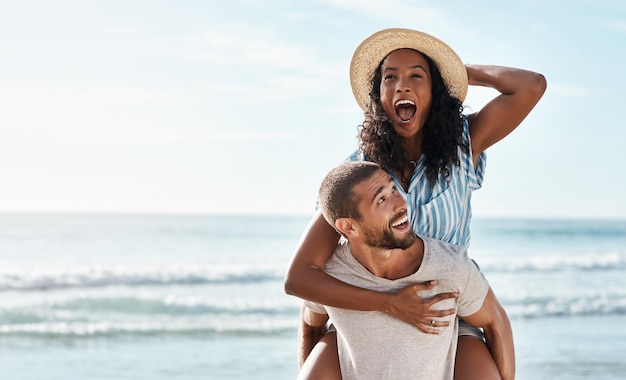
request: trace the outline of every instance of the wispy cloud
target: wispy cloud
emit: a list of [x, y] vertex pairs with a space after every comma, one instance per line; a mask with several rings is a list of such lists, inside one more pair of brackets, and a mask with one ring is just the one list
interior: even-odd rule
[[[321, 48], [298, 42], [293, 42], [269, 30], [244, 27], [235, 32], [216, 30], [187, 37], [189, 50], [183, 57], [184, 61], [206, 63], [208, 72], [218, 73], [225, 71], [237, 75], [212, 75], [198, 84], [203, 88], [211, 91], [213, 97], [221, 97], [225, 94], [237, 94], [241, 103], [254, 103], [275, 102], [290, 99], [295, 101], [336, 91], [338, 83], [344, 88], [347, 83], [347, 63], [323, 57], [317, 49]], [[250, 80], [241, 80], [245, 77]]]
[[260, 65], [277, 69], [285, 69], [318, 74], [335, 74], [337, 69], [326, 61], [318, 59], [314, 47], [308, 45], [291, 43], [266, 31], [259, 32], [255, 29], [241, 30], [236, 35], [225, 31], [213, 31], [198, 35], [188, 37], [194, 50], [185, 54], [184, 60], [194, 62], [203, 62], [223, 66], [237, 66], [252, 67]]
[[609, 20], [605, 22], [606, 27], [611, 30], [616, 31], [620, 33], [626, 34], [626, 21], [622, 19], [612, 19], [614, 20]]
[[236, 99], [241, 106], [248, 104], [260, 104], [269, 103], [279, 106], [281, 102], [288, 101], [292, 104], [304, 101], [313, 97], [318, 97], [328, 94], [335, 94], [339, 91], [347, 90], [347, 77], [342, 81], [332, 80], [325, 76], [315, 75], [307, 73], [296, 73], [288, 75], [273, 74], [254, 82], [237, 82], [205, 80], [197, 83], [198, 88], [205, 92], [209, 98], [218, 103], [228, 102], [232, 99]]
[[123, 36], [134, 36], [138, 34], [140, 30], [138, 26], [132, 25], [110, 25], [104, 27], [100, 29], [100, 33], [104, 35]]
[[375, 20], [387, 22], [391, 19], [396, 26], [417, 28], [421, 30], [439, 30], [442, 25], [446, 25], [447, 31], [455, 23], [451, 22], [455, 17], [440, 6], [429, 6], [422, 2], [417, 3], [409, 0], [390, 0], [382, 3], [378, 0], [324, 0], [325, 3], [336, 8], [348, 10], [366, 15]]
[[78, 88], [46, 86], [24, 86], [18, 87], [0, 86], [0, 101], [7, 111], [0, 114], [0, 120], [11, 114], [15, 115], [22, 114], [26, 115], [35, 114], [43, 117], [47, 116], [51, 118], [58, 116], [66, 120], [76, 114], [100, 111], [107, 115], [107, 110], [123, 108], [127, 109], [144, 104], [161, 104], [170, 102], [178, 98], [176, 94], [170, 91], [154, 89], [128, 88], [111, 87], [107, 88]]
[[[248, 23], [230, 23], [213, 25], [203, 33], [199, 33], [186, 36], [187, 51], [184, 56], [186, 60], [204, 62], [224, 66], [242, 66], [249, 70], [259, 66], [265, 69], [278, 70], [288, 70], [300, 73], [304, 73], [328, 75], [338, 74], [334, 57], [323, 56], [328, 53], [327, 47], [322, 44], [311, 43], [311, 39], [305, 38], [298, 38], [289, 33], [289, 28], [279, 24], [273, 25], [254, 26]], [[292, 12], [287, 18], [299, 17], [296, 12]], [[323, 33], [312, 29], [310, 33]], [[312, 14], [306, 17], [316, 18]], [[344, 74], [342, 70], [339, 75]]]

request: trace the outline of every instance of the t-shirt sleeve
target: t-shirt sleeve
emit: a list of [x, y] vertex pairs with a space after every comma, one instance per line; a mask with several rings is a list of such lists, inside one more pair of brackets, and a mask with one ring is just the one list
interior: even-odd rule
[[481, 308], [489, 289], [489, 283], [473, 261], [465, 254], [466, 261], [465, 262], [467, 274], [467, 284], [464, 290], [460, 293], [459, 297], [458, 316], [463, 317], [468, 316], [473, 314]]
[[306, 301], [307, 300], [303, 301], [305, 306], [314, 312], [320, 314], [327, 314], [327, 312], [325, 308], [322, 304], [314, 303], [316, 302]]

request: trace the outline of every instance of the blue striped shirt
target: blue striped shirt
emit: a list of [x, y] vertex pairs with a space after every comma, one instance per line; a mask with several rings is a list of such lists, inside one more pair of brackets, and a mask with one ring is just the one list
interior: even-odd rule
[[[397, 185], [398, 190], [403, 196], [408, 205], [409, 219], [414, 230], [418, 234], [444, 241], [450, 243], [467, 247], [470, 241], [471, 197], [473, 190], [479, 189], [482, 185], [486, 163], [486, 153], [481, 153], [477, 163], [477, 169], [474, 170], [471, 152], [465, 152], [459, 147], [460, 166], [452, 166], [449, 177], [446, 181], [442, 175], [434, 186], [425, 178], [424, 156], [422, 156], [417, 164], [411, 179], [407, 192], [405, 192], [398, 178], [394, 172], [390, 173]], [[464, 118], [464, 125], [463, 138], [471, 148], [469, 128], [466, 116]], [[357, 151], [346, 159], [346, 161], [361, 161], [365, 159], [361, 152]]]

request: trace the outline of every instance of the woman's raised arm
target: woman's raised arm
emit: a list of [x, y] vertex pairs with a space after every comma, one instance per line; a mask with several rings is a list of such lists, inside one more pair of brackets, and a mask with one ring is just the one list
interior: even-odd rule
[[500, 66], [476, 65], [466, 65], [470, 85], [489, 87], [501, 93], [488, 103], [479, 111], [468, 116], [471, 136], [473, 157], [477, 160], [478, 155], [483, 151], [509, 134], [518, 126], [531, 111], [544, 94], [547, 86], [546, 79], [542, 74], [526, 70]]

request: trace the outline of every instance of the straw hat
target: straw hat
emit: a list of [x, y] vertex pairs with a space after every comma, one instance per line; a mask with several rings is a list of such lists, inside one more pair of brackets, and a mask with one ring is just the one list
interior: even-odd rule
[[466, 69], [462, 61], [452, 48], [440, 40], [423, 32], [407, 29], [392, 28], [379, 31], [367, 38], [358, 46], [353, 55], [350, 68], [350, 80], [354, 96], [362, 109], [367, 111], [370, 101], [371, 81], [380, 63], [387, 55], [396, 50], [404, 48], [414, 49], [426, 55], [435, 62], [451, 95], [463, 102], [467, 93], [468, 81]]

